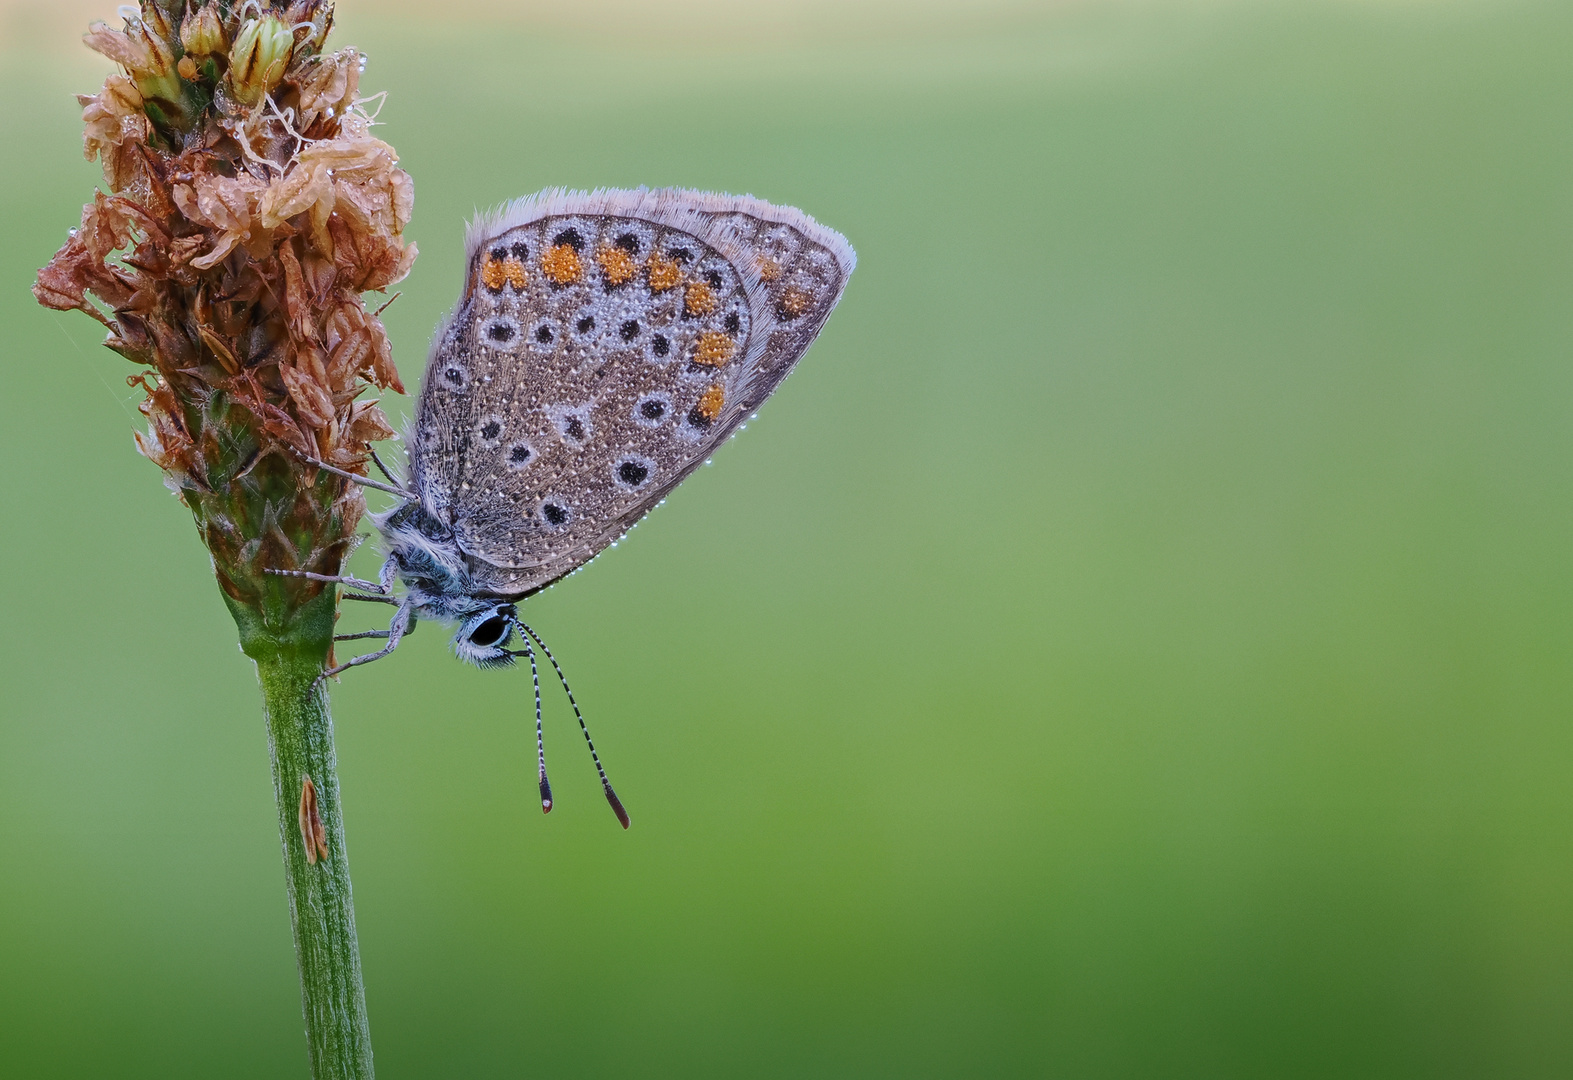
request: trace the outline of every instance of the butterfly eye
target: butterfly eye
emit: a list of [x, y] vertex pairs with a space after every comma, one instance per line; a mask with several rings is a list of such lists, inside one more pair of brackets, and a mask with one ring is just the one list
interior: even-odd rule
[[477, 626], [470, 634], [470, 642], [474, 645], [484, 648], [494, 647], [502, 643], [508, 636], [510, 629], [507, 617], [495, 615]]

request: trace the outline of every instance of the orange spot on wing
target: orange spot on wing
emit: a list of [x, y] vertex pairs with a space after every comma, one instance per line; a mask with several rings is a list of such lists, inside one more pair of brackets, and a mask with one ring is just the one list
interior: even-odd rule
[[552, 246], [541, 255], [541, 265], [544, 273], [554, 284], [565, 285], [577, 281], [583, 273], [578, 253], [571, 245], [565, 243]]
[[507, 258], [502, 264], [504, 273], [508, 282], [513, 286], [516, 291], [521, 291], [525, 288], [527, 277], [523, 263], [516, 258]]
[[687, 315], [696, 317], [706, 315], [716, 310], [719, 302], [714, 292], [708, 283], [701, 281], [690, 281], [685, 289], [684, 308]]
[[773, 282], [779, 279], [782, 273], [781, 263], [767, 255], [759, 255], [757, 259], [757, 267], [761, 279], [766, 282]]
[[637, 272], [638, 266], [630, 253], [620, 247], [608, 246], [600, 249], [596, 257], [598, 263], [607, 282], [613, 286], [623, 284], [632, 278]]
[[507, 273], [502, 260], [497, 260], [488, 256], [483, 262], [479, 274], [482, 284], [489, 290], [495, 292], [500, 291], [507, 278]]
[[696, 411], [708, 422], [713, 422], [719, 415], [725, 403], [725, 390], [720, 384], [713, 384], [704, 391], [696, 406]]
[[787, 319], [795, 318], [805, 313], [809, 308], [813, 298], [811, 293], [807, 290], [797, 286], [788, 286], [782, 293], [777, 305], [777, 311], [780, 316]]
[[723, 365], [733, 357], [736, 348], [735, 344], [729, 336], [721, 332], [711, 331], [701, 334], [697, 339], [695, 352], [692, 358], [693, 362], [704, 365], [718, 367]]
[[674, 260], [668, 258], [659, 252], [654, 252], [647, 263], [649, 284], [652, 291], [662, 292], [681, 284], [682, 276], [681, 266]]

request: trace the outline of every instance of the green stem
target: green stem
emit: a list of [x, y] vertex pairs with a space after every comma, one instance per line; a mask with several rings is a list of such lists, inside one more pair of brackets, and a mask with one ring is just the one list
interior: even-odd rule
[[[284, 858], [287, 893], [294, 934], [313, 1080], [372, 1080], [372, 1055], [363, 989], [326, 684], [317, 684], [331, 641], [336, 590], [329, 587], [289, 620], [287, 636], [268, 631], [258, 613], [232, 601], [230, 606], [241, 629], [242, 648], [256, 663], [263, 699]], [[305, 777], [313, 782], [327, 849], [327, 856], [310, 863], [299, 819]]]

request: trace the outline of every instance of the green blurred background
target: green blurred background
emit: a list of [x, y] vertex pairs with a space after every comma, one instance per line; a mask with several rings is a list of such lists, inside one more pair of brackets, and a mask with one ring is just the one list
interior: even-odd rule
[[[1573, 12], [1564, 2], [1276, 2], [617, 7], [552, 10], [342, 0], [338, 41], [370, 52], [365, 88], [390, 91], [381, 129], [416, 180], [419, 263], [386, 318], [409, 382], [460, 282], [462, 221], [475, 209], [548, 185], [695, 185], [796, 203], [852, 239], [861, 264], [823, 339], [755, 423], [615, 551], [527, 607], [566, 664], [635, 826], [624, 834], [606, 808], [561, 697], [546, 699], [557, 812], [537, 810], [528, 675], [463, 668], [434, 627], [334, 690], [339, 753], [376, 1062], [382, 1077], [1563, 1077], [1573, 1074], [1573, 318]], [[0, 317], [6, 330], [0, 488], [5, 579], [0, 660], [0, 1073], [20, 1077], [303, 1077], [304, 1046], [258, 694], [187, 514], [131, 446], [136, 396], [89, 320], [36, 308], [27, 289], [93, 189], [73, 100], [107, 70], [45, 4], [8, 4], [0, 57]]]

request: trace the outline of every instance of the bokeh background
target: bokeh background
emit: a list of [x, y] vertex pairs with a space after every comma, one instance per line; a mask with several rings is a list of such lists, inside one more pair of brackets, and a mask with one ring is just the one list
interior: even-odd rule
[[[416, 180], [419, 263], [386, 318], [407, 379], [460, 283], [462, 221], [476, 209], [549, 185], [695, 185], [795, 203], [850, 236], [861, 264], [823, 339], [757, 421], [615, 551], [527, 606], [567, 666], [635, 826], [616, 827], [561, 697], [546, 699], [557, 811], [537, 810], [528, 674], [465, 669], [434, 627], [335, 690], [338, 747], [377, 1066], [381, 1077], [1564, 1077], [1573, 1073], [1573, 59], [1573, 7], [1516, 0], [1004, 3], [530, 4], [342, 1], [338, 39], [370, 53], [365, 89], [389, 91], [382, 130]], [[94, 89], [107, 69], [76, 38], [109, 3], [9, 3], [0, 17], [0, 416], [0, 1072], [13, 1077], [302, 1077], [299, 1005], [258, 697], [188, 516], [131, 447], [136, 395], [89, 320], [38, 309], [27, 290], [95, 185], [70, 93]]]

